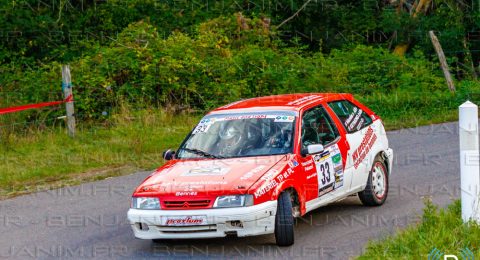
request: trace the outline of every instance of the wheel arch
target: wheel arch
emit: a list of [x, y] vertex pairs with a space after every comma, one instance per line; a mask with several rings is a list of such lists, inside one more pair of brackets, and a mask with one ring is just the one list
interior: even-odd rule
[[288, 181], [290, 182], [285, 182], [278, 186], [278, 187], [273, 194], [273, 196], [272, 200], [277, 200], [279, 196], [282, 192], [289, 192], [291, 196], [292, 200], [292, 205], [295, 210], [295, 207], [298, 207], [298, 216], [305, 214], [306, 211], [305, 198], [301, 192], [299, 192], [299, 189], [294, 186], [293, 182]]
[[[390, 174], [390, 166], [391, 166], [386, 152], [383, 150], [382, 150], [378, 152], [374, 158], [374, 160], [378, 158], [384, 163], [388, 172], [388, 177]], [[373, 164], [373, 161], [372, 162]]]

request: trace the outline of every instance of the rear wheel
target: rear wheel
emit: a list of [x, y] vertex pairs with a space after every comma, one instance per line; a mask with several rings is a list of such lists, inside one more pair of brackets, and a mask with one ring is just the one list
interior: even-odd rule
[[382, 160], [378, 156], [374, 162], [370, 171], [366, 187], [364, 191], [357, 193], [362, 203], [367, 206], [378, 206], [382, 205], [385, 201], [387, 197], [388, 193], [388, 173], [387, 168]]
[[289, 192], [282, 192], [278, 198], [277, 211], [275, 219], [275, 232], [276, 244], [279, 246], [291, 246], [294, 242], [294, 220], [292, 206], [291, 196]]

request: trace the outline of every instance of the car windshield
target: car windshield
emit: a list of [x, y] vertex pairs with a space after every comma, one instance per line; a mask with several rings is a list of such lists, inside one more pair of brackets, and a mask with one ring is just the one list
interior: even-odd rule
[[295, 112], [285, 111], [274, 111], [276, 112], [254, 113], [245, 113], [229, 114], [209, 115], [203, 118], [183, 143], [177, 154], [177, 158], [181, 159], [190, 158], [225, 158], [255, 156], [284, 154], [292, 152], [293, 146], [294, 123], [296, 118]]

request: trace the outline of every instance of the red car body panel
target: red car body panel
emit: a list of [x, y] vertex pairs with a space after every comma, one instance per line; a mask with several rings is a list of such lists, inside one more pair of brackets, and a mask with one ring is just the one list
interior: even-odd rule
[[[300, 134], [301, 120], [303, 113], [314, 106], [323, 105], [330, 117], [338, 128], [340, 138], [336, 143], [341, 154], [342, 164], [345, 168], [348, 153], [350, 146], [346, 137], [347, 131], [327, 103], [338, 100], [348, 100], [363, 110], [375, 121], [380, 119], [369, 109], [355, 100], [351, 94], [335, 94], [314, 93], [310, 94], [293, 94], [247, 99], [224, 106], [214, 110], [208, 114], [216, 114], [251, 111], [292, 110], [298, 112], [295, 129], [293, 153], [284, 155], [248, 157], [225, 159], [193, 159], [171, 160], [157, 170], [145, 180], [134, 192], [133, 197], [160, 197], [162, 209], [181, 209], [211, 208], [216, 197], [222, 195], [245, 194], [252, 194], [254, 198], [254, 205], [277, 199], [279, 194], [286, 189], [294, 189], [298, 195], [301, 216], [306, 213], [306, 202], [310, 201], [319, 197], [319, 185], [316, 176], [317, 172], [314, 161], [312, 156], [304, 157], [300, 155]], [[202, 169], [210, 169], [210, 171], [218, 171], [218, 175], [211, 174], [207, 176], [202, 175]], [[220, 171], [228, 171], [227, 175]]]

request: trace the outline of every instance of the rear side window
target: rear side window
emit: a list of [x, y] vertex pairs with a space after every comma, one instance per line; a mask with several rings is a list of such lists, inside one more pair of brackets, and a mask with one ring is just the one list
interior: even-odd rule
[[347, 100], [337, 101], [328, 104], [338, 117], [342, 123], [345, 127], [348, 133], [352, 133], [358, 131], [372, 123], [372, 119], [362, 110]]

